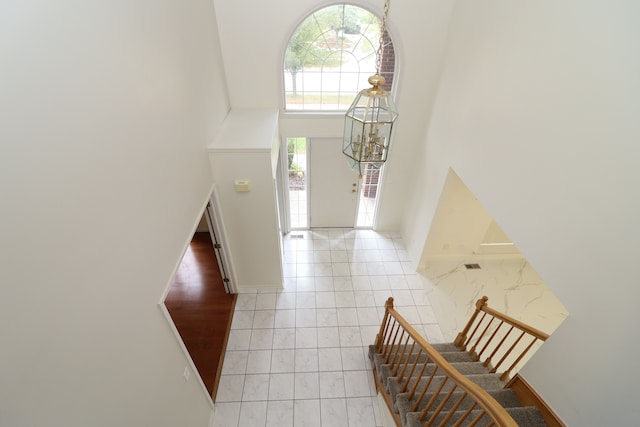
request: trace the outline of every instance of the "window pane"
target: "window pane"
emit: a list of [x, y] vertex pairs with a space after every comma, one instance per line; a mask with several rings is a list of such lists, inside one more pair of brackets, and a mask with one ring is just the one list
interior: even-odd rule
[[290, 209], [290, 222], [291, 228], [306, 228], [308, 223], [307, 206], [306, 163], [306, 138], [287, 138], [288, 169], [288, 185]]
[[[338, 4], [321, 9], [305, 19], [292, 35], [285, 54], [284, 67], [285, 110], [324, 111], [346, 110], [356, 93], [369, 86], [367, 79], [376, 72], [376, 53], [379, 42], [379, 22], [376, 16], [364, 9], [352, 5]], [[391, 41], [387, 36], [384, 43], [390, 46], [384, 50], [382, 72], [388, 81], [387, 89], [392, 84], [395, 59], [394, 55], [387, 56], [387, 50], [393, 52]]]

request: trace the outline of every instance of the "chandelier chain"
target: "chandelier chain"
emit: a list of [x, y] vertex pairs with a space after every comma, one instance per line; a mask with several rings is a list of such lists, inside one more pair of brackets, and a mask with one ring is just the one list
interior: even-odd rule
[[382, 54], [385, 35], [386, 31], [387, 19], [389, 8], [390, 0], [385, 0], [384, 8], [383, 13], [382, 20], [380, 26], [380, 33], [379, 44], [378, 49], [376, 53], [376, 74], [380, 76], [380, 72], [382, 63]]
[[345, 116], [345, 130], [343, 138], [343, 152], [347, 157], [353, 169], [359, 171], [362, 177], [363, 165], [376, 169], [380, 169], [386, 161], [391, 144], [393, 128], [398, 114], [389, 91], [384, 89], [385, 79], [380, 74], [382, 66], [382, 56], [384, 44], [386, 37], [386, 27], [390, 0], [385, 0], [383, 17], [379, 22], [380, 26], [380, 32], [379, 45], [376, 51], [376, 75], [369, 77], [368, 81], [373, 86], [368, 89], [364, 89], [357, 94]]

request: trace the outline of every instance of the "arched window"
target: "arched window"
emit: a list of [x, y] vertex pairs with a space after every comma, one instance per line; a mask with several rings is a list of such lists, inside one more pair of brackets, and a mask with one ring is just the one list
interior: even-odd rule
[[[346, 111], [359, 91], [370, 86], [366, 80], [376, 72], [376, 54], [380, 41], [380, 27], [378, 18], [370, 12], [357, 6], [346, 4], [337, 4], [319, 10], [307, 17], [294, 32], [289, 41], [284, 60], [285, 111]], [[390, 37], [386, 33], [383, 38], [383, 50], [381, 66], [381, 73], [386, 79], [385, 89], [391, 90], [395, 63], [395, 55]]]

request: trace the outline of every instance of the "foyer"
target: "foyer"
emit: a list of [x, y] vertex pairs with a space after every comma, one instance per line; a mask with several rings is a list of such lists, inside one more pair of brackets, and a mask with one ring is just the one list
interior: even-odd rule
[[357, 427], [382, 425], [372, 372], [367, 357], [368, 345], [374, 341], [384, 312], [384, 302], [390, 296], [394, 297], [399, 312], [432, 342], [442, 342], [443, 338], [420, 278], [413, 271], [409, 257], [398, 233], [379, 233], [369, 230], [324, 229], [292, 232], [284, 238], [284, 290], [239, 294], [237, 301], [216, 401], [215, 426], [272, 426]]

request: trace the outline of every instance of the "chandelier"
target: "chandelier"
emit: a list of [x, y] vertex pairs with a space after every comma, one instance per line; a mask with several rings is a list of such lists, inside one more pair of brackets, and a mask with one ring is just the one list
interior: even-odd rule
[[380, 37], [378, 49], [376, 53], [376, 74], [367, 80], [372, 87], [360, 91], [346, 113], [343, 140], [343, 152], [347, 157], [353, 169], [358, 171], [362, 177], [363, 165], [370, 164], [379, 169], [387, 159], [394, 124], [398, 116], [396, 108], [389, 92], [383, 88], [385, 80], [380, 74], [384, 38], [389, 7], [389, 0], [385, 0], [383, 17], [380, 27]]

